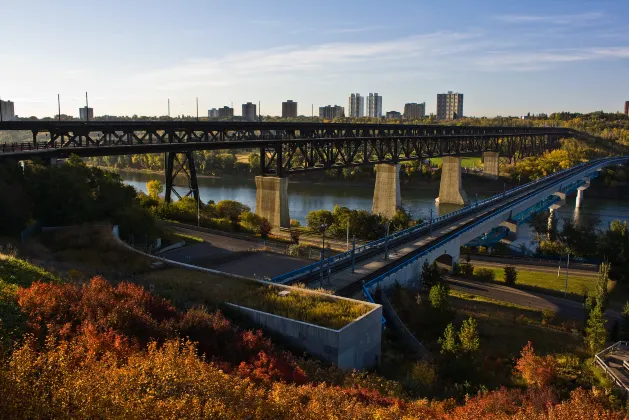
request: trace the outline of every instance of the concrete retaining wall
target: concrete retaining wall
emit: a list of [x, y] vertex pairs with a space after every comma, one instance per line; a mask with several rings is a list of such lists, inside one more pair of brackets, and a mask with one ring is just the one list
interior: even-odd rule
[[344, 370], [354, 370], [371, 369], [379, 366], [381, 354], [381, 331], [382, 307], [377, 305], [369, 312], [339, 330], [319, 326], [248, 308], [233, 304], [226, 303], [231, 307], [246, 315], [250, 320], [262, 328], [281, 335], [292, 345], [301, 348], [312, 355], [334, 364]]

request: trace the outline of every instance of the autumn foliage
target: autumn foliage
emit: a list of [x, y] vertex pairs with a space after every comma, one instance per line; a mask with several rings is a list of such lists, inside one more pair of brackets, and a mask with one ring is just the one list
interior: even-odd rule
[[517, 360], [515, 368], [520, 374], [528, 386], [534, 386], [540, 388], [549, 386], [555, 377], [556, 368], [554, 359], [548, 355], [544, 357], [536, 355], [530, 340], [521, 352], [521, 357]]
[[[385, 385], [360, 374], [343, 374], [333, 369], [326, 371], [321, 367], [309, 378], [299, 366], [299, 361], [311, 372], [312, 361], [300, 361], [290, 354], [280, 351], [259, 331], [245, 331], [236, 327], [219, 312], [209, 313], [199, 308], [179, 312], [166, 301], [149, 293], [140, 287], [125, 283], [115, 286], [98, 277], [84, 285], [35, 283], [18, 291], [19, 306], [27, 318], [29, 332], [17, 347], [0, 351], [0, 417], [8, 419], [36, 418], [85, 419], [101, 418], [124, 419], [164, 419], [168, 418], [221, 419], [367, 419], [586, 419], [618, 420], [625, 416], [608, 408], [604, 398], [591, 391], [576, 390], [567, 401], [560, 402], [545, 380], [535, 382], [526, 390], [508, 389], [486, 392], [470, 397], [462, 404], [452, 401], [411, 400], [387, 391]], [[523, 351], [518, 369], [526, 379], [536, 374], [531, 364], [543, 362], [529, 344]]]

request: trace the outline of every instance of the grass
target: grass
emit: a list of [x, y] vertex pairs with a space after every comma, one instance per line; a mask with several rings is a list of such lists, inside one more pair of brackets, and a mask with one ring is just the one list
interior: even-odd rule
[[502, 301], [482, 296], [467, 293], [454, 290], [450, 290], [449, 295], [452, 297], [469, 301], [479, 302], [483, 303], [487, 303], [504, 307], [518, 309], [526, 311], [540, 312], [537, 309], [525, 306]]
[[[559, 292], [563, 293], [565, 290], [565, 275], [563, 271], [559, 278], [555, 273], [549, 272], [518, 270], [516, 286], [528, 286], [541, 292], [548, 291]], [[587, 276], [569, 275], [568, 288], [568, 293], [580, 298], [583, 296], [584, 291], [589, 291], [596, 286], [596, 277]], [[490, 267], [474, 264], [475, 269], [482, 268], [492, 270], [495, 274], [495, 280], [504, 284], [504, 268]]]
[[185, 234], [184, 233], [174, 232], [173, 235], [177, 238], [184, 240], [187, 244], [190, 243], [203, 243], [204, 241], [202, 238], [191, 235]]
[[[470, 168], [479, 167], [481, 166], [481, 158], [479, 157], [462, 157], [461, 162], [461, 166], [464, 167]], [[441, 157], [436, 157], [430, 159], [433, 165], [437, 165], [442, 164], [443, 158]]]
[[578, 326], [573, 323], [557, 324], [557, 321], [546, 321], [541, 311], [497, 301], [472, 299], [468, 299], [468, 296], [459, 296], [451, 292], [451, 303], [456, 312], [456, 324], [471, 316], [478, 321], [478, 327], [483, 353], [489, 356], [501, 356], [516, 357], [521, 349], [530, 341], [534, 344], [536, 351], [540, 353], [558, 353], [571, 352], [584, 355], [585, 353], [581, 336], [560, 330], [569, 330]]
[[161, 296], [172, 301], [178, 307], [189, 307], [197, 305], [204, 305], [212, 307], [221, 307], [226, 302], [277, 315], [334, 329], [339, 329], [366, 313], [371, 309], [368, 305], [327, 296], [321, 296], [293, 289], [286, 297], [277, 294], [285, 288], [269, 286], [253, 281], [220, 276], [205, 272], [175, 268], [145, 273], [136, 278], [135, 282], [141, 284]]

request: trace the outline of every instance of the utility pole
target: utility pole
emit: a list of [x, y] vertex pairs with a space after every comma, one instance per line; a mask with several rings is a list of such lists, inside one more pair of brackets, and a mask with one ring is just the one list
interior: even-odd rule
[[350, 250], [349, 249], [349, 219], [348, 217], [347, 225], [346, 242], [346, 251]]
[[565, 289], [565, 296], [567, 296], [568, 289], [569, 271], [570, 253], [569, 251], [568, 251], [566, 267]]
[[356, 272], [355, 271], [355, 254], [356, 242], [355, 235], [353, 236], [352, 253], [352, 273]]
[[323, 288], [323, 279], [324, 273], [323, 275], [324, 267], [325, 243], [325, 231], [327, 227], [326, 223], [320, 226], [320, 230], [322, 234], [322, 244], [321, 255], [321, 259], [320, 266], [321, 264], [320, 277], [320, 287]]
[[389, 227], [389, 222], [386, 222], [385, 225], [385, 247], [384, 251], [385, 251], [384, 259], [387, 260], [388, 260], [388, 245]]

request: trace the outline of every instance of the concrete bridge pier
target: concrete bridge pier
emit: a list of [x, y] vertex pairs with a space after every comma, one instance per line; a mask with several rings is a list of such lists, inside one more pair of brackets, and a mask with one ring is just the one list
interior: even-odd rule
[[508, 240], [513, 241], [517, 239], [518, 225], [517, 221], [509, 219], [501, 223], [500, 226], [503, 226], [509, 229], [510, 232], [507, 238]]
[[466, 205], [470, 203], [467, 195], [462, 186], [461, 163], [461, 157], [445, 156], [443, 160], [439, 196], [435, 201], [440, 204], [445, 203], [449, 204]]
[[499, 152], [486, 151], [488, 152], [483, 152], [483, 175], [491, 179], [499, 179]]
[[400, 207], [401, 205], [400, 180], [399, 174], [400, 168], [400, 163], [395, 164], [379, 164], [375, 165], [376, 171], [376, 179], [374, 191], [372, 210], [372, 214], [380, 214], [388, 218], [392, 218]]
[[576, 202], [575, 207], [579, 209], [582, 205], [583, 197], [583, 191], [588, 188], [589, 188], [590, 184], [590, 178], [585, 178], [585, 184], [582, 186], [578, 187], [577, 192]]
[[288, 204], [288, 178], [282, 177], [255, 176], [256, 188], [256, 214], [269, 220], [269, 221], [274, 228], [283, 227], [290, 228], [290, 218]]

